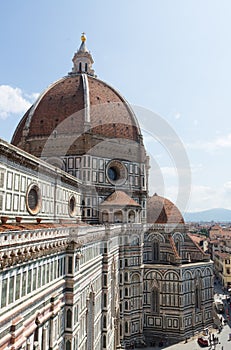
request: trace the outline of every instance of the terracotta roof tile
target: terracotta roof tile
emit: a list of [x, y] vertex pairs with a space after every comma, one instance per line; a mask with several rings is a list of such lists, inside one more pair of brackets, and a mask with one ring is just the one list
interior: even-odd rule
[[213, 254], [217, 256], [218, 256], [223, 259], [230, 259], [231, 258], [231, 254], [223, 252], [219, 252], [217, 251]]
[[147, 222], [150, 223], [184, 223], [184, 220], [178, 208], [169, 200], [156, 194], [155, 194], [147, 200]]
[[205, 237], [197, 236], [199, 235], [190, 234], [189, 235], [193, 241], [197, 243], [198, 244], [202, 241], [206, 240], [206, 238]]
[[[85, 113], [84, 109], [85, 105], [85, 92], [83, 83], [82, 74], [68, 76], [61, 79], [49, 87], [40, 97], [21, 120], [14, 134], [11, 142], [16, 146], [27, 151], [36, 156], [40, 157], [49, 136], [56, 130], [59, 139], [62, 135], [75, 136], [73, 139], [76, 155], [82, 147], [82, 139], [80, 138], [74, 142], [76, 136], [84, 135], [85, 129], [84, 123]], [[92, 135], [110, 138], [119, 138], [131, 140], [139, 142], [139, 128], [136, 120], [128, 104], [120, 94], [106, 83], [98, 79], [88, 76], [90, 111], [90, 123], [89, 127]], [[27, 136], [23, 136], [24, 131], [26, 131]]]
[[2, 233], [12, 231], [19, 231], [34, 230], [45, 229], [54, 228], [71, 227], [75, 227], [84, 225], [85, 226], [87, 224], [83, 223], [70, 223], [66, 222], [66, 223], [24, 223], [17, 224], [15, 223], [9, 224], [0, 224], [0, 233]]
[[107, 205], [114, 206], [133, 206], [140, 207], [140, 205], [133, 199], [124, 192], [122, 191], [116, 191], [109, 195], [103, 203], [101, 203], [101, 206], [109, 206]]

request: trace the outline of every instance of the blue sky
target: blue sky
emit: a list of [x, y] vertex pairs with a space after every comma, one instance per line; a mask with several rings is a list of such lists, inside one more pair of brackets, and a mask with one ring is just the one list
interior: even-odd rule
[[[191, 194], [187, 209], [193, 211], [219, 207], [231, 208], [231, 164], [230, 160], [231, 142], [231, 20], [231, 2], [227, 0], [144, 0], [91, 1], [63, 0], [11, 0], [0, 2], [0, 37], [1, 49], [0, 82], [0, 137], [9, 141], [16, 126], [24, 112], [41, 92], [50, 84], [68, 73], [72, 67], [72, 58], [80, 43], [80, 36], [83, 31], [87, 34], [87, 45], [95, 60], [94, 69], [99, 77], [118, 89], [132, 105], [141, 106], [161, 115], [182, 140], [190, 162], [192, 175]], [[177, 197], [179, 183], [174, 162], [159, 143], [147, 137], [146, 145], [162, 172], [165, 184], [163, 194], [153, 172], [150, 182], [151, 194], [156, 191], [175, 201]]]

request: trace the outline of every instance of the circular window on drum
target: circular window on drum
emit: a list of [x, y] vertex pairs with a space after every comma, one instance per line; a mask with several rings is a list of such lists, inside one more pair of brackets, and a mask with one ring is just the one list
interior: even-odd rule
[[76, 200], [75, 196], [71, 196], [69, 200], [69, 214], [72, 218], [73, 217], [76, 215]]
[[42, 203], [41, 191], [37, 184], [32, 184], [28, 187], [26, 197], [26, 206], [28, 211], [31, 215], [35, 215], [40, 211]]
[[107, 176], [108, 179], [110, 183], [116, 185], [120, 185], [124, 184], [127, 179], [127, 169], [125, 165], [121, 162], [117, 160], [113, 160], [108, 163], [106, 172]]

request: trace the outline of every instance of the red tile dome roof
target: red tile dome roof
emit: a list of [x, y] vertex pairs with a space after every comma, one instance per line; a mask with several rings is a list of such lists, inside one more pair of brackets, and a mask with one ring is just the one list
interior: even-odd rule
[[148, 198], [147, 205], [147, 222], [150, 223], [171, 224], [180, 223], [184, 224], [184, 220], [181, 213], [177, 207], [169, 200], [156, 194], [155, 193], [152, 197]]
[[110, 195], [108, 196], [104, 202], [99, 205], [104, 206], [123, 206], [123, 207], [127, 206], [131, 206], [140, 207], [140, 206], [137, 202], [124, 192], [122, 191], [115, 191]]
[[[53, 84], [43, 93], [29, 110], [25, 114], [18, 125], [12, 139], [13, 144], [39, 157], [46, 141], [52, 133], [56, 132], [60, 135], [67, 136], [75, 134], [82, 135], [87, 131], [100, 137], [111, 138], [121, 138], [131, 140], [140, 143], [141, 141], [139, 125], [131, 108], [124, 98], [113, 88], [104, 82], [89, 74], [81, 73], [70, 73], [69, 75], [59, 80]], [[75, 150], [78, 155], [78, 143]]]

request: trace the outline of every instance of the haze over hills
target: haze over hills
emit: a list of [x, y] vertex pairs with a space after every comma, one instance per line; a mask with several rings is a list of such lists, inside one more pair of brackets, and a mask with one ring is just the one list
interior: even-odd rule
[[215, 209], [204, 210], [206, 211], [192, 212], [188, 212], [184, 213], [184, 218], [186, 222], [199, 222], [201, 221], [208, 222], [212, 221], [217, 222], [231, 222], [231, 210], [222, 208], [213, 208]]

